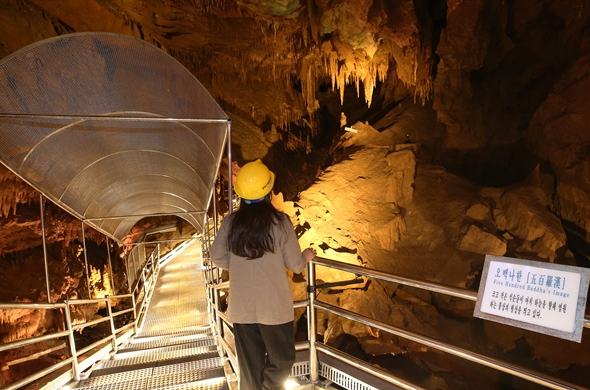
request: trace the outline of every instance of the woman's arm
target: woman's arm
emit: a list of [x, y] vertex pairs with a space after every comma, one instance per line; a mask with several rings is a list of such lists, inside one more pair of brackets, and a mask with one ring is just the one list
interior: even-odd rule
[[288, 217], [285, 217], [284, 228], [284, 242], [282, 242], [281, 249], [283, 254], [284, 264], [286, 268], [296, 273], [301, 273], [307, 264], [316, 254], [315, 250], [311, 248], [308, 248], [302, 253], [296, 234]]

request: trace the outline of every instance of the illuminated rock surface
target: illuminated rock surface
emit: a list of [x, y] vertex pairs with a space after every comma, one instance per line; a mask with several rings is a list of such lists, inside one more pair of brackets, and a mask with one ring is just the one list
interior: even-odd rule
[[[590, 265], [590, 106], [590, 10], [586, 0], [522, 0], [507, 3], [488, 0], [402, 0], [398, 1], [356, 0], [184, 0], [180, 1], [60, 0], [4, 0], [0, 6], [0, 59], [38, 40], [72, 32], [103, 31], [132, 35], [159, 46], [193, 72], [232, 119], [233, 154], [239, 165], [261, 157], [277, 174], [276, 191], [283, 195], [285, 208], [302, 234], [301, 245], [317, 247], [320, 255], [397, 274], [462, 287], [477, 288], [485, 253], [582, 266]], [[319, 298], [374, 318], [470, 349], [554, 373], [589, 388], [590, 349], [587, 330], [582, 344], [566, 348], [556, 339], [488, 322], [470, 321], [474, 304], [410, 288], [364, 279], [356, 284], [320, 293]], [[1, 214], [0, 225], [0, 300], [46, 301], [38, 194], [4, 168], [0, 167]], [[503, 379], [498, 373], [479, 378], [468, 365], [420, 346], [344, 320], [320, 317], [320, 330], [326, 341], [363, 356], [395, 372], [422, 378], [426, 388], [469, 388], [468, 383], [491, 389]], [[53, 301], [87, 296], [80, 250], [80, 224], [47, 202], [46, 218]], [[4, 343], [27, 334], [42, 334], [52, 326], [52, 318], [41, 318], [32, 313], [10, 314], [0, 320], [0, 335]], [[96, 291], [106, 291], [104, 275], [106, 244], [98, 233], [86, 231]], [[354, 278], [349, 273], [320, 271], [317, 276], [324, 281]], [[130, 242], [161, 221], [144, 222], [128, 235]], [[305, 297], [304, 283], [296, 275], [294, 286], [296, 300]], [[4, 379], [20, 376], [18, 367], [1, 366]], [[177, 236], [190, 234], [191, 227], [177, 220]], [[124, 272], [116, 272], [115, 287], [126, 289]], [[518, 379], [505, 388], [530, 388]], [[119, 259], [125, 248], [114, 248], [113, 255]], [[91, 318], [95, 309], [79, 314]], [[2, 364], [18, 358], [7, 355]]]

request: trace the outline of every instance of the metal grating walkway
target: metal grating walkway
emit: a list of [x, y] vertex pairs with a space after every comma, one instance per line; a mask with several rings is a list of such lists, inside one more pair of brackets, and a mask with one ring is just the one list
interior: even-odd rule
[[210, 327], [199, 241], [195, 241], [161, 268], [143, 326], [137, 337], [119, 351], [109, 360], [98, 365], [87, 378], [78, 383], [77, 389], [116, 390], [172, 389], [185, 390], [229, 390], [221, 360]]

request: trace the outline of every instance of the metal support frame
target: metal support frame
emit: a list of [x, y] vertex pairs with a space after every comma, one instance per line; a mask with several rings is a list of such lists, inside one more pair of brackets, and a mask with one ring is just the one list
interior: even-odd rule
[[231, 119], [228, 119], [227, 124], [227, 144], [228, 166], [228, 190], [229, 214], [232, 214], [233, 210], [233, 185], [232, 180], [233, 176], [232, 167], [231, 139]]
[[[133, 312], [133, 324], [124, 325], [124, 329], [133, 327], [135, 334], [138, 330], [138, 323], [141, 316], [138, 312], [143, 309], [137, 307], [138, 303], [143, 306], [149, 303], [149, 296], [154, 287], [161, 256], [160, 245], [157, 245], [157, 264], [154, 264], [154, 254], [152, 254], [152, 264], [143, 264], [142, 275], [143, 289], [136, 287], [135, 291], [143, 291], [145, 297], [143, 302], [136, 302], [135, 292], [129, 282], [129, 269], [128, 258], [125, 262], [130, 295], [124, 297], [130, 297], [132, 301], [132, 309], [128, 309], [122, 312], [113, 313], [113, 308], [110, 295], [106, 297], [106, 306], [108, 318], [88, 322], [84, 324], [72, 325], [72, 319], [71, 302], [67, 300], [62, 304], [51, 303], [47, 242], [46, 237], [43, 202], [45, 198], [41, 192], [40, 197], [40, 214], [47, 293], [47, 303], [51, 308], [62, 307], [66, 331], [47, 336], [48, 340], [57, 337], [68, 337], [69, 348], [72, 357], [53, 366], [53, 370], [71, 363], [72, 377], [78, 382], [81, 378], [80, 368], [85, 366], [78, 363], [78, 358], [87, 350], [77, 350], [73, 332], [78, 329], [82, 329], [85, 325], [91, 326], [103, 321], [109, 321], [111, 329], [111, 340], [113, 352], [117, 350], [117, 331], [115, 324], [114, 317], [125, 312]], [[25, 116], [39, 118], [61, 118], [94, 119], [98, 120], [113, 119], [125, 121], [144, 121], [203, 122], [208, 123], [227, 122], [228, 130], [228, 141], [230, 180], [230, 194], [232, 193], [231, 172], [232, 165], [231, 161], [230, 120], [198, 120], [170, 118], [120, 117], [92, 116], [26, 115], [0, 113], [0, 117], [21, 117]], [[85, 220], [80, 217], [82, 236], [82, 243], [84, 254], [84, 261], [88, 294], [88, 301], [97, 302], [98, 300], [92, 299], [92, 292], [90, 282], [90, 273], [85, 235], [85, 221], [91, 221], [97, 219], [115, 219], [121, 217], [92, 218]], [[111, 258], [111, 250], [109, 237], [105, 233], [109, 271], [111, 275], [111, 288], [115, 291], [114, 275]], [[193, 211], [169, 213], [172, 215], [202, 213], [207, 213], [206, 209]], [[29, 383], [31, 378], [23, 378], [23, 380], [13, 383]], [[43, 369], [42, 373], [50, 372], [50, 369]], [[233, 205], [230, 195], [230, 212]], [[3, 309], [10, 305], [1, 304]], [[214, 202], [215, 214], [216, 219], [216, 202]], [[64, 208], [68, 212], [72, 212], [68, 208]], [[218, 226], [215, 222], [214, 231]], [[86, 300], [76, 300], [77, 303]], [[4, 347], [11, 347], [7, 343]], [[93, 348], [93, 344], [86, 348]], [[149, 287], [150, 291], [146, 291]]]
[[317, 328], [315, 302], [315, 290], [316, 274], [315, 265], [312, 261], [307, 264], [307, 288], [309, 304], [307, 308], [308, 320], [309, 357], [310, 371], [310, 381], [314, 383], [318, 381], [319, 377], [319, 366], [316, 348], [316, 338]]
[[145, 276], [146, 271], [145, 267], [143, 268], [142, 269], [141, 276], [142, 280], [144, 296], [144, 299], [147, 299], [148, 293], [147, 289], [146, 274]]
[[51, 304], [50, 286], [49, 273], [48, 258], [47, 249], [46, 236], [44, 220], [43, 194], [40, 194], [40, 218], [42, 234], [42, 240], [43, 250], [45, 269], [45, 273], [47, 292], [47, 302]]
[[64, 314], [66, 322], [66, 328], [69, 332], [68, 338], [69, 340], [70, 351], [72, 355], [73, 360], [72, 361], [72, 366], [73, 376], [75, 380], [80, 381], [80, 374], [78, 365], [77, 350], [75, 345], [75, 341], [73, 332], [73, 328], [70, 309], [69, 300], [65, 300], [65, 305]]
[[128, 289], [128, 293], [132, 293], [130, 278], [129, 265], [129, 254], [127, 254], [127, 255], [125, 258], [124, 263], [126, 274], [127, 283]]
[[138, 317], [137, 310], [135, 296], [136, 295], [132, 292], [131, 294], [133, 310], [133, 321], [134, 333], [138, 334], [137, 333], [138, 329], [137, 323], [137, 319]]
[[110, 296], [106, 296], [105, 299], [106, 297], [107, 314], [110, 320], [110, 324], [112, 337], [112, 347], [114, 352], [116, 353], [118, 348], [117, 346], [116, 329], [115, 327], [113, 314]]
[[114, 281], [115, 277], [112, 266], [111, 257], [111, 251], [110, 242], [108, 237], [106, 237], [106, 241], [107, 255], [109, 271], [110, 272], [111, 286], [113, 294], [116, 294], [115, 287], [115, 283]]
[[223, 325], [221, 317], [217, 315], [220, 311], [220, 290], [218, 289], [213, 289], [214, 298], [215, 316], [216, 324], [218, 328], [218, 333], [221, 338], [223, 338], [224, 334]]
[[219, 118], [219, 119], [180, 118], [166, 117], [126, 116], [102, 115], [63, 115], [19, 113], [0, 113], [0, 117], [15, 118], [29, 118], [52, 119], [65, 119], [88, 120], [105, 121], [140, 122], [177, 122], [184, 123], [182, 122], [191, 123], [223, 123], [228, 121], [228, 119]]
[[214, 235], [214, 237], [217, 233], [218, 220], [217, 215], [217, 189], [218, 181], [220, 185], [219, 175], [216, 179], [216, 182], [214, 186], [214, 190], [212, 195], [213, 199], [213, 209]]
[[139, 214], [132, 214], [112, 216], [106, 216], [100, 217], [102, 216], [81, 219], [84, 221], [100, 221], [120, 219], [136, 217], [144, 217], [167, 216], [173, 216], [184, 215], [188, 214], [189, 215], [206, 213], [208, 210], [195, 210], [191, 211], [183, 211], [163, 213]]
[[83, 244], [84, 258], [86, 275], [86, 279], [88, 291], [88, 299], [92, 299], [91, 291], [90, 286], [90, 279], [87, 256], [87, 251], [85, 238], [85, 234], [84, 221], [81, 222], [82, 232], [82, 238]]

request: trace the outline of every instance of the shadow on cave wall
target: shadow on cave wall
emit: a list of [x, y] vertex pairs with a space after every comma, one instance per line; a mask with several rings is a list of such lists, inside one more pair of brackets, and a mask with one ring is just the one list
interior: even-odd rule
[[440, 155], [441, 163], [446, 170], [481, 186], [500, 188], [522, 182], [535, 168], [541, 161], [531, 150], [521, 143], [512, 144], [492, 145], [465, 151], [450, 149], [442, 151]]

